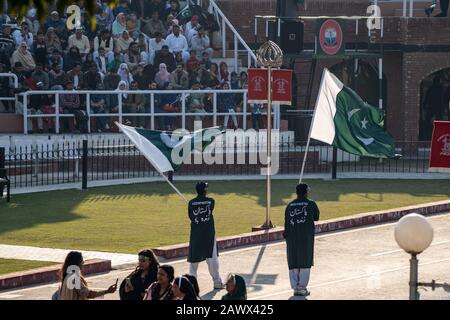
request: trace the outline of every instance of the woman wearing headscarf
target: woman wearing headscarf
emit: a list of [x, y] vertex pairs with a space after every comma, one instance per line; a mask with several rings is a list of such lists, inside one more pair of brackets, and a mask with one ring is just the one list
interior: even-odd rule
[[157, 280], [157, 274], [159, 266], [159, 262], [152, 250], [147, 249], [139, 252], [138, 257], [139, 264], [133, 272], [124, 279], [120, 286], [119, 292], [121, 300], [142, 300], [145, 295], [147, 288], [153, 283]]
[[73, 69], [73, 68], [77, 63], [82, 64], [82, 58], [80, 52], [78, 48], [74, 46], [70, 48], [68, 52], [64, 58], [64, 64], [63, 68], [65, 72], [69, 72], [68, 71]]
[[158, 87], [162, 87], [168, 82], [170, 82], [170, 78], [171, 74], [167, 71], [167, 67], [165, 63], [161, 63], [159, 66], [159, 72], [156, 73], [155, 78], [155, 82], [157, 83]]
[[27, 71], [34, 70], [36, 66], [35, 61], [31, 53], [28, 49], [26, 42], [22, 42], [19, 47], [15, 50], [12, 56], [11, 63], [11, 65], [13, 65], [17, 62], [21, 63], [24, 69], [24, 71]]
[[129, 87], [131, 83], [134, 79], [133, 80], [133, 76], [129, 70], [128, 66], [126, 63], [122, 63], [119, 68], [118, 73], [118, 74], [121, 78], [121, 80], [126, 82], [127, 87]]
[[177, 300], [188, 301], [193, 300], [197, 300], [197, 296], [195, 292], [195, 290], [192, 284], [189, 280], [189, 279], [183, 276], [181, 277], [176, 277], [172, 285], [172, 291], [173, 295], [176, 299]]
[[174, 300], [172, 289], [172, 282], [174, 278], [174, 268], [169, 265], [161, 265], [157, 272], [157, 281], [151, 284], [147, 290], [143, 300]]
[[47, 48], [52, 47], [53, 47], [59, 51], [61, 52], [62, 51], [62, 47], [61, 42], [53, 27], [49, 27], [45, 35], [45, 43]]
[[113, 23], [112, 28], [112, 33], [115, 38], [118, 38], [123, 32], [127, 30], [126, 21], [126, 17], [124, 13], [119, 13]]
[[[109, 98], [109, 102], [108, 106], [109, 110], [107, 113], [117, 113], [119, 110], [119, 98], [121, 95], [122, 103], [122, 110], [123, 108], [123, 104], [127, 101], [128, 95], [127, 93], [123, 92], [124, 91], [128, 90], [128, 86], [126, 82], [121, 80], [118, 84], [117, 88], [115, 90], [116, 94], [108, 94]], [[107, 127], [110, 127], [109, 123]], [[111, 119], [109, 119], [110, 123]]]
[[236, 274], [230, 274], [227, 280], [226, 285], [227, 294], [225, 294], [222, 298], [222, 300], [247, 300], [246, 286], [244, 278]]
[[130, 46], [130, 44], [134, 42], [133, 38], [130, 37], [128, 31], [124, 30], [126, 31], [123, 31], [119, 38], [116, 40], [114, 50], [115, 53], [120, 53], [125, 54], [127, 53]]

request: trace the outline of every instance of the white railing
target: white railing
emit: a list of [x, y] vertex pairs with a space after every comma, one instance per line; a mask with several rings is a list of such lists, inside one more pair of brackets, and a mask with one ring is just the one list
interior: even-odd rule
[[213, 10], [220, 28], [220, 31], [222, 43], [222, 58], [226, 58], [226, 52], [227, 46], [226, 35], [227, 27], [232, 32], [233, 36], [233, 49], [234, 69], [237, 73], [238, 69], [239, 43], [244, 47], [244, 50], [247, 54], [247, 65], [249, 68], [252, 64], [256, 65], [256, 56], [252, 49], [249, 47], [245, 41], [240, 35], [222, 11], [214, 0], [210, 0], [210, 4]]
[[[18, 87], [18, 78], [16, 74], [12, 73], [0, 73], [0, 78], [6, 77], [9, 78], [13, 78], [14, 82], [14, 88], [17, 89]], [[14, 97], [0, 97], [0, 101], [15, 101], [16, 98]]]
[[[23, 98], [23, 117], [24, 134], [28, 134], [28, 120], [35, 118], [55, 118], [55, 133], [60, 133], [60, 118], [73, 118], [75, 114], [60, 114], [60, 95], [72, 95], [85, 96], [86, 108], [86, 112], [89, 119], [87, 123], [89, 134], [91, 131], [91, 118], [102, 117], [116, 117], [121, 124], [124, 118], [131, 117], [139, 117], [150, 120], [150, 129], [155, 130], [155, 119], [162, 117], [181, 117], [181, 128], [186, 129], [186, 117], [212, 117], [212, 122], [213, 126], [218, 126], [218, 117], [229, 116], [232, 122], [232, 116], [242, 118], [242, 129], [246, 130], [248, 119], [252, 112], [248, 110], [247, 94], [247, 90], [242, 89], [240, 90], [153, 90], [138, 90], [110, 91], [89, 91], [85, 90], [73, 91], [28, 91], [15, 95]], [[116, 95], [118, 100], [118, 111], [111, 113], [93, 113], [91, 109], [91, 95], [95, 94], [104, 95]], [[55, 113], [49, 113], [29, 114], [29, 97], [32, 95], [55, 95]], [[218, 103], [217, 94], [242, 94], [243, 98], [242, 111], [230, 113], [228, 112], [218, 112]], [[146, 102], [146, 109], [150, 112], [134, 113], [124, 113], [122, 94], [126, 94], [130, 95], [137, 94], [147, 95], [149, 98]], [[189, 112], [186, 100], [191, 93], [207, 95], [212, 94], [212, 104], [213, 108], [212, 112]], [[180, 112], [155, 112], [155, 95], [166, 95], [164, 94], [177, 95], [181, 97], [180, 101], [181, 105]], [[279, 106], [274, 104], [272, 114], [274, 117], [274, 129], [280, 128], [280, 110]], [[261, 115], [267, 115], [267, 113], [262, 112]]]
[[[409, 11], [409, 18], [414, 16], [413, 12], [415, 3], [420, 3], [421, 5], [421, 10], [425, 8], [426, 4], [436, 4], [437, 1], [433, 0], [377, 0], [379, 1], [375, 0], [373, 2], [375, 5], [385, 3], [402, 3], [402, 15], [403, 17], [407, 17]], [[383, 12], [381, 12], [382, 17], [383, 16]], [[408, 4], [409, 6], [409, 10], [408, 9]]]

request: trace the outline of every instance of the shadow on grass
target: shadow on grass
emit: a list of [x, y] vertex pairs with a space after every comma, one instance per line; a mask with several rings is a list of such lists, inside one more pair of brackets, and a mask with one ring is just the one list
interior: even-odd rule
[[[84, 217], [74, 213], [74, 209], [82, 203], [97, 203], [120, 200], [134, 201], [140, 198], [155, 196], [163, 197], [162, 202], [173, 201], [179, 208], [182, 200], [174, 197], [174, 192], [170, 186], [164, 182], [151, 183], [94, 188], [83, 191], [77, 190], [69, 190], [17, 195], [13, 195], [10, 204], [0, 200], [0, 234], [16, 230], [29, 228], [41, 224], [51, 224], [84, 219]], [[368, 202], [382, 202], [386, 193], [401, 194], [406, 194], [416, 197], [442, 195], [450, 197], [450, 181], [442, 180], [379, 180], [347, 179], [334, 181], [313, 180], [307, 181], [311, 188], [311, 198], [317, 201], [338, 201], [343, 194], [354, 194]], [[218, 196], [236, 199], [254, 199], [259, 206], [265, 207], [266, 201], [265, 180], [256, 181], [209, 181], [209, 191], [212, 197]], [[272, 206], [284, 206], [294, 198], [296, 180], [272, 180]], [[194, 197], [195, 182], [174, 181], [174, 183], [188, 199]]]

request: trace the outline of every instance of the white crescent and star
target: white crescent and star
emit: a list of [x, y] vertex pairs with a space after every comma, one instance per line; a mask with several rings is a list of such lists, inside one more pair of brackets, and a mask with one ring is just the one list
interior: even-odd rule
[[[363, 138], [359, 136], [356, 135], [356, 138], [365, 144], [366, 146], [369, 145], [375, 141], [375, 139], [373, 138]], [[348, 119], [348, 121], [350, 121], [352, 116], [356, 113], [362, 109], [356, 108], [354, 109], [353, 109], [347, 113]], [[368, 121], [365, 116], [364, 118], [361, 122], [361, 129], [367, 129], [367, 125], [369, 121]]]

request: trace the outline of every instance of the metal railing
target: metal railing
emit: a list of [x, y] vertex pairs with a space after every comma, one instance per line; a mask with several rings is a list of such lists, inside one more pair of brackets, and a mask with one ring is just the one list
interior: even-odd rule
[[[62, 143], [54, 145], [27, 146], [15, 148], [7, 153], [3, 162], [7, 170], [11, 183], [11, 188], [25, 188], [50, 185], [72, 183], [82, 183], [87, 186], [88, 181], [122, 180], [155, 177], [159, 175], [140, 152], [128, 139], [106, 139], [102, 141], [83, 141]], [[430, 142], [425, 141], [396, 142], [396, 151], [404, 156], [400, 159], [379, 159], [357, 156], [341, 151], [337, 152], [337, 175], [344, 174], [358, 176], [362, 173], [372, 173], [375, 178], [378, 173], [419, 174], [428, 172], [428, 163], [430, 151]], [[178, 175], [188, 176], [212, 175], [235, 175], [239, 176], [260, 175], [263, 164], [251, 162], [249, 158], [254, 157], [255, 148], [250, 142], [243, 145], [236, 141], [219, 140], [215, 142], [217, 153], [223, 155], [224, 160], [222, 164], [207, 165], [204, 161], [200, 164], [195, 164], [193, 154], [191, 164], [185, 164], [174, 174], [175, 180]], [[298, 141], [294, 139], [280, 137], [278, 148], [279, 166], [278, 174], [288, 174], [299, 175], [305, 149], [306, 141]], [[333, 146], [313, 142], [309, 148], [305, 170], [306, 174], [331, 174], [333, 159]], [[244, 163], [240, 163], [234, 159], [245, 159]], [[228, 163], [228, 159], [233, 159], [233, 163]]]
[[[138, 90], [110, 91], [89, 91], [85, 90], [73, 91], [29, 91], [18, 94], [17, 96], [21, 96], [24, 110], [23, 117], [24, 134], [28, 134], [29, 129], [28, 127], [29, 119], [40, 118], [55, 118], [55, 133], [60, 133], [60, 118], [74, 118], [75, 114], [65, 114], [60, 112], [60, 99], [61, 95], [77, 95], [84, 98], [84, 105], [86, 113], [89, 118], [108, 117], [116, 117], [121, 124], [126, 117], [142, 117], [149, 121], [149, 128], [155, 130], [155, 121], [157, 118], [178, 117], [182, 119], [179, 127], [185, 129], [187, 126], [187, 117], [208, 117], [212, 118], [212, 126], [218, 126], [218, 117], [235, 116], [242, 119], [242, 129], [247, 129], [247, 123], [251, 114], [248, 108], [247, 96], [248, 91], [244, 89], [237, 90], [153, 90]], [[29, 114], [30, 104], [29, 97], [33, 95], [45, 95], [54, 96], [55, 100], [54, 105], [56, 106], [53, 113]], [[96, 113], [92, 112], [91, 103], [91, 95], [117, 96], [118, 102], [118, 112]], [[230, 113], [218, 111], [218, 94], [223, 94], [242, 95], [242, 111]], [[191, 94], [212, 95], [212, 109], [208, 112], [189, 112], [186, 100]], [[124, 112], [124, 103], [122, 94], [126, 94], [131, 95], [135, 94], [147, 96], [145, 106], [147, 111], [140, 113], [128, 113]], [[160, 112], [155, 104], [155, 96], [178, 95], [179, 99], [180, 108], [179, 112]], [[274, 105], [275, 128], [279, 128], [280, 124], [280, 119], [279, 114], [280, 110], [279, 106]], [[91, 121], [88, 121], [88, 132], [91, 133]]]

